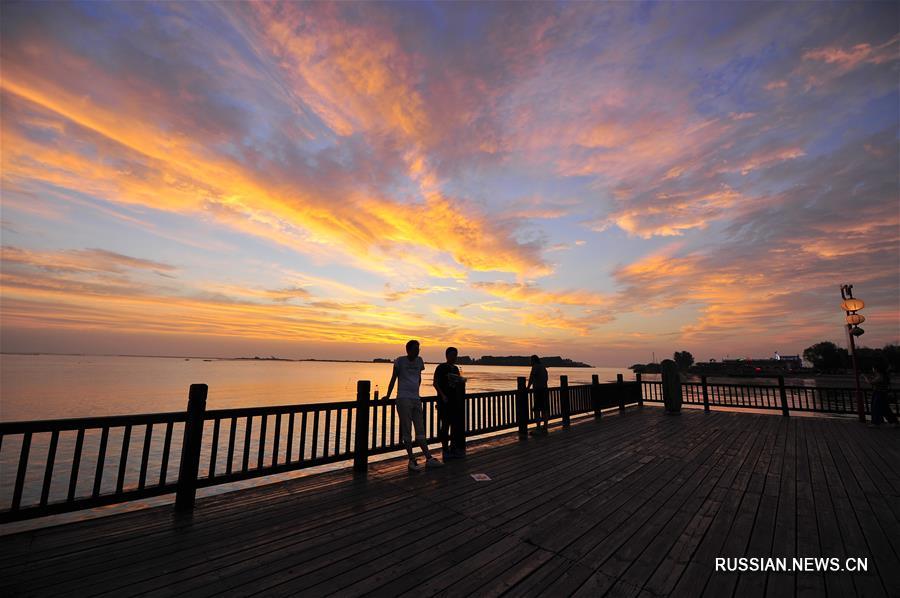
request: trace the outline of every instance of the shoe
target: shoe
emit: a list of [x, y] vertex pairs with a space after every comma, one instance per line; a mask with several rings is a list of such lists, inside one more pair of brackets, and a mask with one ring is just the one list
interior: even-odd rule
[[426, 460], [426, 467], [430, 469], [442, 467], [444, 464], [436, 458], [432, 457]]
[[422, 470], [423, 466], [418, 463], [416, 459], [410, 459], [408, 462], [408, 467], [409, 471], [415, 471], [417, 472]]
[[451, 451], [448, 449], [442, 449], [442, 460], [445, 461], [449, 458], [451, 458]]

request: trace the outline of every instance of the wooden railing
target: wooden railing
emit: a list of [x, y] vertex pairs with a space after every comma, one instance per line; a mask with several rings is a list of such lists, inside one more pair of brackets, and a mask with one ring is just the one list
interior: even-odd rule
[[[784, 378], [760, 379], [762, 383], [744, 384], [711, 382], [703, 375], [700, 381], [681, 382], [683, 404], [701, 406], [707, 409], [711, 407], [765, 409], [781, 410], [786, 416], [790, 411], [840, 414], [857, 414], [855, 389], [843, 387], [811, 387], [785, 384]], [[643, 401], [663, 403], [662, 382], [643, 380], [639, 378], [642, 389]], [[861, 389], [866, 414], [871, 414], [872, 389]], [[896, 404], [898, 397], [897, 391], [889, 391], [889, 401]]]
[[[1, 498], [0, 523], [72, 511], [174, 493], [176, 509], [191, 509], [197, 489], [352, 459], [355, 469], [365, 471], [369, 456], [402, 450], [395, 401], [371, 400], [369, 381], [360, 381], [356, 401], [212, 410], [206, 410], [207, 385], [191, 385], [186, 412], [37, 421], [0, 423], [0, 458], [10, 454], [11, 491]], [[534, 421], [533, 392], [525, 389], [525, 378], [519, 378], [516, 390], [466, 394], [464, 389], [466, 437], [516, 429], [523, 435]], [[560, 386], [549, 389], [551, 417], [567, 426], [572, 418], [591, 413], [600, 418], [603, 409], [642, 403], [638, 382], [599, 383], [596, 375], [589, 385], [569, 386], [566, 376], [561, 376]], [[428, 442], [438, 439], [437, 398], [428, 396], [423, 401]]]

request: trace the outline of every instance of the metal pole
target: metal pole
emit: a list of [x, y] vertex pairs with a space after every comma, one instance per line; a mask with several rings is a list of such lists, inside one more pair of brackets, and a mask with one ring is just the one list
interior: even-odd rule
[[[862, 394], [860, 386], [860, 376], [855, 351], [855, 346], [854, 335], [849, 333], [850, 343], [850, 350], [855, 379], [855, 392], [858, 414], [858, 418], [861, 423], [866, 423], [865, 411]], [[853, 327], [848, 325], [848, 329]]]

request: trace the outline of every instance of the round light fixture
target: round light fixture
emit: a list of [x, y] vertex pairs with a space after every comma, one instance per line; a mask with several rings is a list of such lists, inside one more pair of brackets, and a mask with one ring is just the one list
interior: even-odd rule
[[862, 314], [852, 313], [854, 314], [847, 315], [846, 318], [847, 323], [851, 325], [857, 325], [862, 323], [867, 319]]
[[852, 330], [850, 331], [852, 335], [858, 337], [864, 334], [864, 330], [858, 326], [854, 326]]
[[841, 307], [846, 311], [854, 312], [864, 308], [865, 304], [861, 299], [853, 298], [848, 298], [842, 302]]

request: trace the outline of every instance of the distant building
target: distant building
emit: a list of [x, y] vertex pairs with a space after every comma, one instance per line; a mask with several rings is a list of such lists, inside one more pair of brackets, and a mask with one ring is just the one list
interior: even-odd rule
[[711, 361], [698, 363], [693, 366], [692, 370], [699, 373], [738, 374], [752, 375], [757, 374], [778, 374], [797, 371], [803, 368], [802, 358], [798, 355], [780, 355], [776, 352], [774, 358], [760, 359], [725, 359], [720, 362]]

